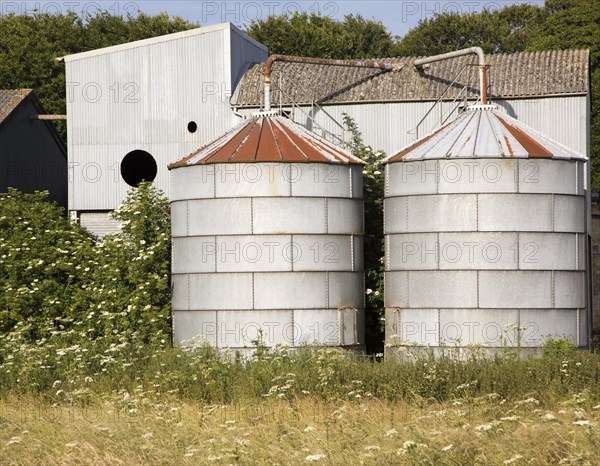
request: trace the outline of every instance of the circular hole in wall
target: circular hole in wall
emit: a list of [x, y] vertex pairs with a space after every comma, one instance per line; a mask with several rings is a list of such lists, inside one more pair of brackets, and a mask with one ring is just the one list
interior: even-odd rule
[[134, 150], [125, 155], [121, 163], [120, 169], [122, 177], [127, 184], [133, 187], [137, 187], [143, 181], [154, 181], [157, 174], [157, 165], [153, 156], [149, 153], [143, 150]]
[[187, 126], [188, 131], [191, 133], [195, 133], [197, 130], [197, 123], [194, 121], [190, 121]]

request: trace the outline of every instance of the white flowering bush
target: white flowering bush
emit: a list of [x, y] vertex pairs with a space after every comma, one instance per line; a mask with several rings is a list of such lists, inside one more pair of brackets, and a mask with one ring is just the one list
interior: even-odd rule
[[366, 163], [363, 169], [363, 175], [365, 214], [365, 235], [364, 239], [365, 263], [365, 274], [367, 294], [366, 299], [367, 306], [366, 313], [366, 329], [367, 347], [370, 352], [379, 353], [383, 351], [383, 323], [384, 313], [383, 290], [384, 255], [383, 214], [384, 180], [384, 169], [382, 162], [386, 155], [383, 151], [376, 151], [370, 146], [364, 144], [361, 134], [354, 120], [348, 114], [343, 114], [343, 121], [346, 128], [352, 135], [347, 147], [351, 152]]

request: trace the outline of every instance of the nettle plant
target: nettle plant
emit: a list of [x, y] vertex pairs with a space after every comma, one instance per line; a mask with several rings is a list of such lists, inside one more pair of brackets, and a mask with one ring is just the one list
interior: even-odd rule
[[148, 182], [130, 191], [123, 205], [113, 215], [124, 224], [121, 233], [98, 239], [82, 228], [66, 219], [59, 207], [46, 201], [47, 193], [24, 194], [14, 190], [0, 198], [0, 333], [5, 335], [14, 330], [24, 339], [38, 341], [58, 335], [70, 335], [74, 341], [88, 342], [103, 339], [108, 342], [170, 343], [170, 224], [167, 199]]
[[383, 296], [384, 266], [383, 204], [384, 190], [384, 170], [382, 162], [386, 155], [382, 150], [376, 151], [369, 145], [365, 145], [360, 132], [355, 122], [349, 115], [344, 113], [343, 118], [344, 125], [351, 135], [351, 139], [347, 144], [347, 149], [366, 163], [363, 168], [365, 231], [364, 244], [365, 258], [365, 270], [366, 304], [366, 331], [367, 345], [370, 351], [380, 351], [383, 347], [383, 330], [384, 308]]

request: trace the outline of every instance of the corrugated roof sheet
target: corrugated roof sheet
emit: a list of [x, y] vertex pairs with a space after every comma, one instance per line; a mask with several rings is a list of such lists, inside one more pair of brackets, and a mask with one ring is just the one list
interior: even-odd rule
[[315, 162], [349, 164], [363, 164], [363, 161], [344, 150], [332, 144], [301, 126], [286, 118], [274, 116], [261, 116], [247, 120], [226, 133], [215, 141], [170, 165], [169, 169], [200, 164], [268, 162]]
[[0, 90], [0, 125], [13, 111], [32, 91], [31, 89], [19, 89], [17, 90]]
[[546, 158], [588, 160], [585, 156], [568, 148], [531, 128], [521, 122], [498, 110], [496, 105], [470, 107], [457, 118], [384, 160], [384, 163], [430, 159], [461, 158], [499, 158], [503, 157], [526, 158]]
[[[272, 86], [272, 105], [279, 105], [281, 93], [276, 89], [280, 82], [284, 93], [282, 105], [290, 105], [292, 101], [298, 104], [323, 103], [336, 103], [437, 100], [462, 69], [466, 66], [457, 83], [443, 97], [452, 100], [459, 94], [464, 85], [468, 84], [469, 98], [476, 98], [479, 91], [477, 71], [475, 56], [465, 56], [430, 64], [428, 69], [418, 72], [414, 66], [415, 57], [388, 58], [384, 60], [404, 66], [399, 71], [383, 72], [378, 70], [317, 64], [302, 64], [279, 61], [274, 63], [271, 76]], [[586, 94], [588, 89], [589, 50], [565, 50], [561, 51], [527, 52], [486, 55], [486, 61], [490, 66], [490, 97], [495, 98], [510, 98], [558, 95]], [[256, 107], [261, 105], [263, 94], [263, 64], [255, 64], [248, 69], [233, 96], [232, 103], [239, 107]]]

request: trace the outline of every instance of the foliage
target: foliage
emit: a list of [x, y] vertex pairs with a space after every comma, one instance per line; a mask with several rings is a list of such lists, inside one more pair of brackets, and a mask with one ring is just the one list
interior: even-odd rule
[[[0, 89], [32, 88], [36, 91], [48, 113], [66, 114], [66, 100], [65, 64], [55, 61], [58, 57], [184, 30], [197, 26], [178, 17], [170, 18], [165, 12], [153, 17], [142, 13], [124, 18], [104, 11], [82, 19], [73, 12], [62, 14], [54, 14], [38, 13], [31, 15], [0, 14]], [[61, 124], [58, 129], [65, 135], [65, 126]]]
[[367, 348], [370, 353], [382, 353], [384, 310], [383, 294], [384, 288], [384, 250], [383, 213], [384, 179], [383, 167], [381, 163], [385, 156], [384, 151], [374, 151], [372, 147], [364, 144], [361, 134], [355, 122], [349, 115], [344, 113], [343, 118], [344, 125], [351, 135], [348, 149], [356, 156], [365, 162], [363, 170], [363, 179], [365, 230], [364, 244], [365, 258], [365, 268], [366, 302], [366, 330]]
[[532, 51], [541, 50], [566, 49], [590, 49], [591, 94], [592, 98], [591, 119], [591, 155], [592, 191], [600, 191], [600, 35], [598, 31], [600, 27], [600, 3], [594, 0], [547, 0], [545, 6], [550, 15], [527, 45], [526, 50]]
[[251, 23], [246, 32], [253, 38], [267, 46], [271, 54], [283, 54], [336, 59], [378, 57], [389, 56], [392, 50], [393, 40], [390, 33], [381, 22], [373, 20], [367, 20], [360, 16], [346, 15], [343, 21], [337, 21], [331, 18], [313, 13], [295, 13], [290, 16], [272, 16], [265, 20], [256, 20]]
[[436, 14], [433, 18], [420, 21], [418, 26], [410, 30], [398, 43], [395, 48], [395, 54], [403, 56], [423, 56], [439, 54], [470, 47], [478, 46], [483, 48], [486, 53], [505, 53], [523, 51], [530, 37], [536, 32], [547, 16], [546, 11], [536, 6], [523, 4], [515, 5], [492, 11], [485, 10], [480, 13], [459, 14], [455, 13]]
[[24, 338], [36, 340], [47, 338], [58, 330], [77, 330], [75, 341], [83, 337], [94, 340], [103, 337], [110, 341], [126, 339], [145, 342], [156, 341], [166, 344], [169, 339], [170, 292], [169, 283], [170, 257], [170, 222], [165, 211], [166, 199], [148, 183], [144, 183], [132, 190], [116, 215], [125, 225], [122, 233], [96, 240], [87, 231], [65, 219], [58, 207], [45, 201], [46, 193], [22, 194], [14, 190], [0, 200], [0, 331], [9, 332], [17, 328]]
[[572, 357], [576, 354], [577, 350], [577, 346], [571, 342], [567, 340], [561, 338], [559, 339], [550, 339], [545, 342], [543, 348], [543, 353], [545, 357], [558, 357], [563, 358]]

